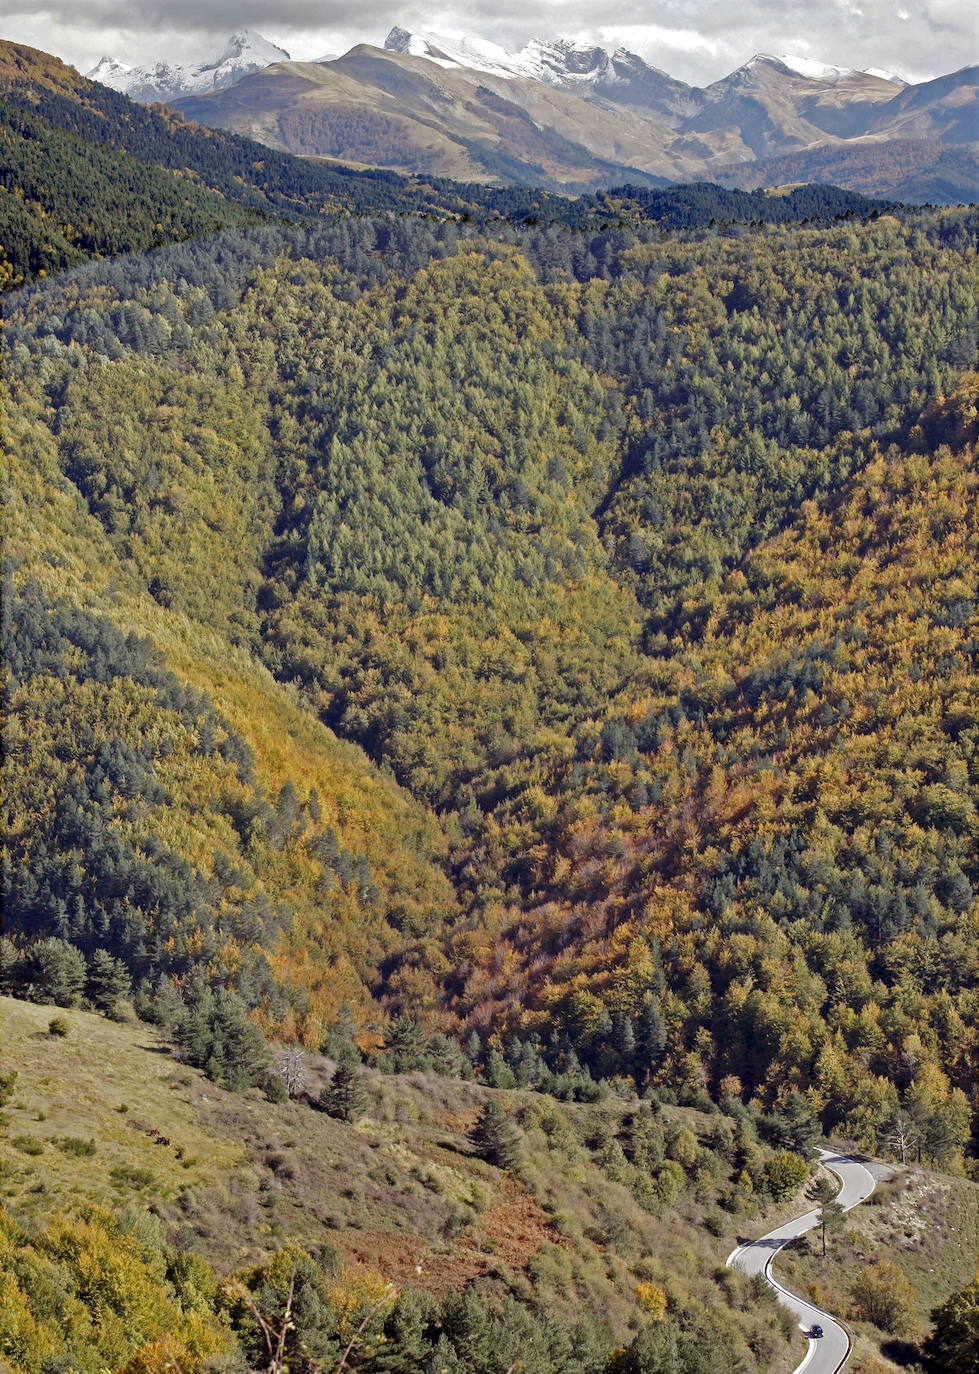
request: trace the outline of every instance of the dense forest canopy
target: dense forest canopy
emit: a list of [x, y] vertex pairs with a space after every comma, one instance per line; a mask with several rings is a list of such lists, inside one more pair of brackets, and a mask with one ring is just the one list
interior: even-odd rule
[[[732, 1236], [800, 1192], [822, 1135], [945, 1171], [943, 1225], [968, 1235], [979, 1151], [979, 796], [976, 210], [910, 210], [816, 185], [773, 196], [711, 187], [624, 188], [578, 199], [349, 171], [296, 159], [129, 102], [31, 50], [0, 44], [0, 288], [4, 307], [3, 846], [0, 975], [19, 1070], [1, 1069], [0, 1347], [17, 1374], [112, 1368], [130, 1374], [268, 1365], [259, 1316], [286, 1325], [294, 1367], [400, 1371], [502, 1374], [518, 1353], [529, 1374], [691, 1374], [778, 1366], [793, 1334], [759, 1284], [717, 1265]], [[930, 1371], [967, 1350], [975, 1296], [959, 1263], [933, 1281], [943, 1316], [924, 1352]], [[54, 1133], [61, 1060], [96, 1078], [77, 1134]], [[132, 1113], [114, 1083], [138, 1082]]]
[[[149, 1015], [186, 1017], [205, 983], [263, 1024], [317, 1045], [347, 1001], [369, 1049], [394, 1015], [494, 1045], [533, 1083], [579, 1072], [697, 1100], [733, 1091], [770, 1109], [798, 1089], [823, 1125], [875, 1144], [898, 1111], [917, 1112], [936, 1161], [971, 1151], [976, 1058], [975, 559], [974, 419], [963, 373], [976, 356], [974, 222], [967, 211], [828, 228], [762, 227], [732, 235], [638, 224], [607, 230], [349, 219], [318, 227], [261, 228], [90, 268], [12, 298], [6, 333], [14, 460], [10, 661], [8, 932], [19, 946], [41, 936], [122, 960]], [[334, 792], [344, 768], [381, 771], [350, 840], [336, 799], [270, 760], [253, 710], [285, 684], [296, 712], [364, 750], [325, 769]], [[400, 796], [411, 866], [378, 857], [381, 796]], [[79, 773], [43, 771], [40, 758], [86, 760]], [[255, 686], [236, 693], [221, 645]], [[328, 929], [333, 974], [309, 940]], [[135, 627], [168, 657], [123, 637]]]

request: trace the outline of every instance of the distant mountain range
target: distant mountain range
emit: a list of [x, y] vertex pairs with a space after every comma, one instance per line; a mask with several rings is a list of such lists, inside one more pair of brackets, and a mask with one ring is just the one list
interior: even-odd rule
[[918, 85], [878, 68], [860, 71], [789, 56], [757, 55], [730, 74], [702, 89], [679, 81], [624, 48], [606, 49], [565, 40], [533, 40], [515, 53], [479, 37], [453, 39], [395, 26], [381, 49], [361, 43], [340, 57], [301, 63], [248, 29], [233, 35], [220, 55], [191, 67], [162, 62], [151, 71], [104, 58], [89, 76], [142, 101], [165, 101], [196, 122], [241, 133], [286, 152], [364, 166], [499, 185], [533, 184], [556, 190], [590, 190], [631, 180], [650, 185], [704, 179], [732, 185], [772, 185], [809, 179], [814, 153], [833, 150], [834, 181], [844, 186], [873, 183], [876, 194], [951, 201], [976, 198], [975, 146], [979, 140], [979, 68], [972, 66]]
[[[454, 41], [429, 32], [411, 31], [395, 26], [388, 35], [383, 48], [405, 55], [423, 57], [444, 67], [461, 67], [507, 77], [528, 77], [581, 93], [591, 90], [632, 90], [652, 78], [651, 86], [667, 83], [688, 92], [695, 89], [648, 65], [642, 58], [621, 46], [611, 51], [598, 46], [581, 44], [568, 39], [532, 40], [516, 53], [486, 40], [465, 38]], [[832, 84], [855, 73], [851, 70], [796, 57], [766, 58], [778, 62], [798, 75]], [[864, 73], [902, 86], [908, 84], [902, 77], [876, 68]]]

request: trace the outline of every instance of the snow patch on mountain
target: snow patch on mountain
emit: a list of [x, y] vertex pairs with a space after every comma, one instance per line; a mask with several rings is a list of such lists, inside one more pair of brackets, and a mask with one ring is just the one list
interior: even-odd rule
[[898, 74], [887, 70], [875, 67], [865, 69], [864, 74], [904, 87], [910, 84], [905, 78]]
[[421, 31], [410, 31], [394, 26], [383, 43], [386, 50], [404, 55], [423, 58], [445, 68], [461, 68], [482, 71], [499, 76], [510, 77], [527, 74], [518, 68], [517, 56], [501, 46], [486, 40], [461, 37], [453, 38]]
[[852, 69], [840, 67], [799, 56], [784, 54], [775, 59], [795, 73], [808, 79], [830, 84], [835, 84], [852, 73]]
[[899, 77], [877, 68], [864, 70], [843, 67], [792, 54], [775, 55], [766, 53], [758, 53], [723, 81], [728, 81], [733, 77], [750, 73], [755, 67], [775, 65], [805, 79], [822, 84], [834, 85], [848, 78], [868, 75], [900, 85], [908, 84]]

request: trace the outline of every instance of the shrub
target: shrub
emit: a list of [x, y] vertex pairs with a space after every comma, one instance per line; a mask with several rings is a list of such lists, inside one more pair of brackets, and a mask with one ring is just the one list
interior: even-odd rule
[[64, 1137], [55, 1142], [58, 1149], [65, 1154], [80, 1157], [93, 1157], [97, 1152], [97, 1148], [93, 1141], [75, 1137]]
[[43, 1153], [44, 1146], [42, 1141], [35, 1137], [30, 1135], [19, 1135], [13, 1139], [13, 1144], [19, 1151], [30, 1156], [37, 1156]]
[[642, 1282], [636, 1285], [635, 1294], [637, 1304], [650, 1321], [661, 1322], [665, 1320], [667, 1313], [667, 1294], [662, 1288], [651, 1282]]
[[60, 1016], [56, 1016], [50, 1020], [48, 1027], [48, 1034], [53, 1037], [60, 1038], [65, 1038], [69, 1035], [70, 1027], [66, 1018]]
[[809, 1175], [809, 1166], [803, 1158], [791, 1151], [778, 1151], [764, 1164], [764, 1180], [766, 1189], [775, 1202], [784, 1201], [791, 1197], [802, 1187]]
[[879, 1259], [861, 1271], [851, 1290], [856, 1315], [872, 1323], [882, 1331], [900, 1336], [910, 1334], [914, 1327], [915, 1293], [907, 1278], [895, 1264], [887, 1260]]
[[283, 1078], [276, 1072], [270, 1072], [265, 1079], [264, 1090], [267, 1098], [271, 1103], [280, 1104], [289, 1101], [289, 1093]]
[[129, 1166], [117, 1166], [111, 1170], [111, 1177], [116, 1186], [124, 1189], [132, 1187], [150, 1187], [155, 1181], [155, 1177], [149, 1169]]

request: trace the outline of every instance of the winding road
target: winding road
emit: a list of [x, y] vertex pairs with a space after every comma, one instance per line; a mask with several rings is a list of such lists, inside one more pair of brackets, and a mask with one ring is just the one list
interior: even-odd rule
[[[824, 1329], [822, 1338], [809, 1337], [807, 1354], [793, 1374], [837, 1374], [847, 1363], [852, 1347], [852, 1340], [846, 1328], [832, 1316], [784, 1289], [772, 1275], [771, 1266], [778, 1251], [790, 1241], [806, 1233], [818, 1224], [818, 1210], [813, 1210], [753, 1241], [737, 1247], [728, 1258], [727, 1265], [738, 1268], [749, 1274], [761, 1274], [776, 1291], [780, 1302], [791, 1310], [799, 1319], [800, 1328], [807, 1334], [816, 1323]], [[842, 1186], [836, 1199], [846, 1211], [862, 1202], [874, 1191], [876, 1180], [870, 1169], [853, 1157], [820, 1149], [821, 1163], [840, 1179]]]

